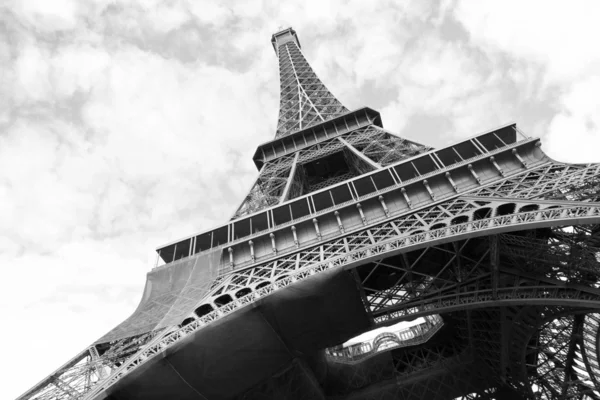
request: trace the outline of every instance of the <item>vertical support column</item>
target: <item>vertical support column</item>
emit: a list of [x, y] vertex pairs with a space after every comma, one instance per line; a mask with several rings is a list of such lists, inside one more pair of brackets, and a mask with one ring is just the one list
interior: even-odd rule
[[435, 201], [436, 199], [435, 195], [432, 191], [429, 185], [428, 180], [424, 180], [423, 183], [423, 184], [428, 192], [431, 199]]
[[385, 212], [386, 217], [389, 217], [389, 209], [388, 209], [386, 204], [382, 195], [379, 195], [378, 198], [381, 204], [383, 209], [384, 209], [384, 214]]
[[528, 166], [527, 162], [520, 156], [517, 150], [518, 149], [512, 149], [511, 152], [518, 160], [523, 166], [523, 167], [527, 168]]
[[314, 225], [316, 234], [318, 240], [321, 240], [322, 238], [319, 227], [318, 222], [319, 221], [315, 218], [313, 218], [312, 221]]
[[489, 158], [490, 161], [499, 173], [504, 177], [505, 175], [503, 170], [497, 163], [494, 156], [493, 156]]
[[500, 335], [501, 350], [500, 355], [500, 380], [505, 383], [508, 370], [509, 360], [509, 354], [510, 352], [507, 346], [512, 345], [509, 342], [508, 337], [510, 337], [509, 331], [508, 316], [509, 312], [507, 311], [507, 307], [500, 307], [501, 322]]
[[412, 209], [412, 203], [410, 199], [407, 194], [405, 187], [401, 188], [401, 192], [405, 200], [406, 201], [409, 208], [410, 209]]
[[272, 247], [272, 251], [274, 255], [277, 255], [277, 250], [276, 246], [275, 237], [274, 233], [272, 233], [268, 236], [270, 236]]
[[299, 151], [295, 153], [295, 154], [291, 169], [287, 180], [286, 185], [280, 199], [279, 203], [285, 202], [288, 198], [290, 188], [293, 183], [297, 167], [298, 158], [300, 153]]
[[334, 214], [336, 218], [338, 223], [338, 227], [341, 233], [345, 233], [345, 230], [340, 217], [339, 211], [335, 211]]
[[364, 214], [362, 209], [362, 205], [359, 203], [357, 203], [356, 206], [359, 212], [361, 219], [363, 223], [363, 225], [366, 225], [367, 223], [366, 218]]
[[254, 264], [255, 260], [255, 256], [254, 249], [253, 243], [254, 244], [252, 240], [251, 240], [248, 242], [250, 249], [251, 260]]
[[492, 296], [495, 301], [497, 299], [497, 295], [499, 276], [499, 254], [498, 235], [492, 235], [489, 237], [490, 243], [490, 262], [492, 270]]
[[466, 310], [467, 316], [467, 325], [468, 329], [469, 345], [469, 349], [472, 357], [473, 357], [475, 352], [473, 340], [473, 331], [471, 314], [471, 310]]
[[228, 249], [229, 255], [229, 263], [231, 268], [233, 268], [234, 264], [233, 257], [233, 250], [230, 246]]
[[459, 247], [458, 243], [456, 242], [452, 242], [452, 246], [455, 253], [455, 262], [454, 264], [455, 274], [459, 283], [462, 283], [463, 279], [463, 271], [461, 258], [462, 256], [462, 247]]
[[481, 183], [481, 179], [474, 170], [472, 164], [468, 164], [468, 169], [472, 175], [476, 180], [480, 185]]
[[295, 226], [291, 226], [291, 229], [293, 234], [294, 242], [296, 246], [296, 248], [299, 248], [299, 242], [297, 237], [296, 228]]
[[453, 179], [450, 173], [451, 172], [447, 172], [446, 171], [445, 176], [453, 188], [456, 193], [459, 193], [459, 191], [456, 184]]
[[356, 268], [352, 268], [352, 274], [354, 279], [360, 295], [366, 312], [369, 319], [372, 324], [374, 323], [374, 317], [372, 313], [371, 307], [362, 282], [359, 276]]

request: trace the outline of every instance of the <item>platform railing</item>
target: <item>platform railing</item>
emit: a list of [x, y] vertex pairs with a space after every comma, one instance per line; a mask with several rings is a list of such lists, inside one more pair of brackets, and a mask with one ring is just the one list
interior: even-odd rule
[[[325, 349], [325, 353], [328, 360], [340, 363], [355, 363], [365, 360], [385, 351], [418, 345], [425, 343], [439, 331], [444, 324], [442, 318], [438, 315], [427, 316], [424, 323], [395, 331], [385, 332], [366, 342], [358, 343], [354, 345], [342, 348], [337, 347]], [[390, 336], [389, 340], [386, 340], [380, 344], [377, 343], [380, 336], [384, 340], [384, 336]], [[393, 345], [388, 345], [393, 342]]]

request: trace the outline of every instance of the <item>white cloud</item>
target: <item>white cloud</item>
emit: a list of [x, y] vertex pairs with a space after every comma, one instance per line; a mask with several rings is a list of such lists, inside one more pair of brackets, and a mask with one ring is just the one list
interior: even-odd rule
[[52, 55], [52, 78], [54, 82], [54, 89], [56, 94], [62, 96], [71, 96], [77, 91], [87, 92], [102, 83], [104, 79], [103, 75], [108, 68], [111, 61], [111, 56], [108, 51], [100, 47], [86, 43], [82, 44], [64, 46]]
[[77, 25], [77, 2], [74, 0], [55, 0], [51, 1], [43, 0], [13, 0], [10, 5], [9, 8], [19, 16], [20, 20], [27, 24], [33, 29], [46, 33], [57, 31], [71, 30]]
[[471, 2], [459, 1], [454, 12], [457, 18], [471, 33], [471, 39], [476, 43], [486, 46], [492, 46], [497, 49], [546, 65], [548, 69], [549, 80], [566, 80], [582, 76], [596, 70], [600, 62], [600, 52], [597, 51], [596, 38], [600, 36], [600, 27], [597, 23], [597, 17], [600, 12], [600, 3], [592, 0], [576, 0], [568, 3], [558, 2], [546, 2], [542, 5], [536, 2], [525, 2], [512, 0], [503, 2], [485, 1]]
[[28, 101], [36, 101], [45, 99], [52, 90], [51, 84], [49, 81], [48, 72], [50, 67], [48, 64], [49, 52], [44, 48], [39, 46], [34, 41], [24, 46], [15, 64], [16, 78], [16, 83], [15, 88], [19, 91], [13, 94], [19, 99], [25, 99]]
[[593, 162], [598, 162], [600, 158], [599, 152], [600, 146], [600, 99], [597, 95], [600, 90], [600, 76], [593, 76], [572, 86], [568, 93], [563, 96], [563, 110], [554, 117], [549, 127], [547, 139], [544, 143], [544, 149], [550, 156], [563, 161], [576, 163]]
[[470, 33], [472, 42], [489, 54], [493, 52], [503, 52], [513, 64], [508, 76], [515, 80], [529, 102], [539, 100], [550, 92], [555, 96], [544, 99], [558, 109], [558, 114], [552, 119], [547, 132], [535, 132], [544, 136], [544, 148], [559, 160], [574, 162], [600, 161], [597, 149], [600, 142], [597, 120], [599, 109], [597, 97], [593, 94], [600, 76], [600, 51], [595, 43], [600, 34], [600, 26], [595, 22], [600, 12], [600, 2], [579, 0], [567, 3], [547, 2], [542, 6], [534, 2], [520, 2], [514, 1], [499, 3], [484, 1], [475, 3], [460, 1], [454, 11], [454, 15]]
[[[220, 2], [208, 1], [210, 2], [197, 2], [191, 1], [186, 3], [192, 15], [194, 15], [200, 22], [217, 26], [221, 26], [229, 20], [233, 15], [233, 11], [229, 8]], [[252, 8], [249, 4], [244, 7], [248, 9]], [[254, 4], [255, 8], [259, 4]]]

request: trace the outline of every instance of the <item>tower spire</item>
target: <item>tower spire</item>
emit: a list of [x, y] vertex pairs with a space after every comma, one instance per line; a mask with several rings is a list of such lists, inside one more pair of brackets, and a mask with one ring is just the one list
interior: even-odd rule
[[291, 27], [274, 34], [271, 39], [275, 52], [279, 59], [280, 85], [280, 108], [277, 127], [276, 138], [282, 137], [296, 131], [335, 117], [348, 112], [347, 108], [329, 91], [312, 69], [302, 53], [300, 43], [295, 31]]

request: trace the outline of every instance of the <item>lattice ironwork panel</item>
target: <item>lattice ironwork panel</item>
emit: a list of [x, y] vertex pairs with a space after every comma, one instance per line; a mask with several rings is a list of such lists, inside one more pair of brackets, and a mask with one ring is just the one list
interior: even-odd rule
[[427, 151], [432, 150], [432, 148], [401, 138], [390, 133], [379, 127], [373, 125], [356, 131], [344, 138], [358, 150], [362, 152], [365, 156], [382, 166], [387, 166]]
[[282, 44], [278, 49], [280, 74], [280, 109], [277, 127], [276, 138], [284, 136], [299, 130], [348, 112], [347, 108], [342, 105], [320, 80], [304, 57], [295, 41]]

